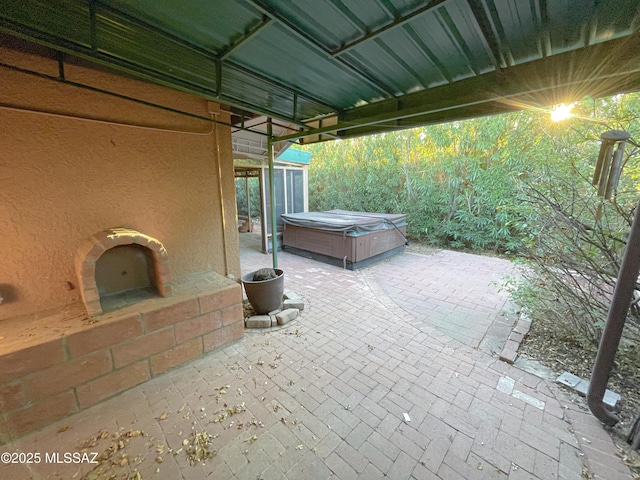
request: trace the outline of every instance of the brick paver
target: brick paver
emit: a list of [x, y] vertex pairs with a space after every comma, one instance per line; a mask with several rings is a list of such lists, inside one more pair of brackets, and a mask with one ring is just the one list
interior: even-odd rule
[[[584, 472], [608, 480], [630, 477], [605, 430], [580, 405], [567, 401], [558, 387], [501, 361], [491, 354], [509, 320], [500, 314], [508, 300], [495, 281], [513, 269], [508, 261], [447, 251], [430, 256], [403, 254], [355, 273], [283, 253], [279, 254], [287, 288], [302, 297], [306, 307], [299, 317], [278, 328], [248, 330], [241, 340], [30, 435], [5, 444], [0, 450], [25, 453], [114, 452], [107, 462], [99, 466], [68, 463], [41, 463], [26, 465], [0, 465], [0, 478], [77, 479], [91, 472], [97, 478], [128, 478], [189, 479], [480, 479], [580, 479]], [[217, 454], [191, 464], [186, 453], [200, 431], [211, 435], [210, 450]], [[246, 250], [242, 254], [243, 273], [271, 265], [269, 256]]]

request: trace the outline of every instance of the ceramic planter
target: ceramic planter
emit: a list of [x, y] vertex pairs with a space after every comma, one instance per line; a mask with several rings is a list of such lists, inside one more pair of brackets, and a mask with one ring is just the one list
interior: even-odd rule
[[247, 297], [253, 308], [256, 314], [266, 314], [279, 308], [283, 300], [284, 288], [284, 272], [280, 269], [274, 269], [278, 277], [261, 281], [253, 281], [255, 271], [247, 274], [242, 277], [242, 281]]

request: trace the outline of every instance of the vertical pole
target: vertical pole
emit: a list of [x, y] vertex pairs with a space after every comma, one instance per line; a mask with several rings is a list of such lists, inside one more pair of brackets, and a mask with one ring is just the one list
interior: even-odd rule
[[612, 298], [607, 320], [600, 342], [587, 393], [588, 406], [593, 414], [603, 423], [609, 426], [613, 426], [619, 421], [619, 417], [612, 412], [604, 405], [603, 400], [609, 378], [614, 362], [625, 323], [626, 317], [631, 303], [636, 282], [640, 268], [640, 201], [637, 206], [628, 239], [625, 252]]
[[270, 211], [271, 219], [272, 247], [273, 269], [278, 268], [278, 264], [277, 251], [278, 247], [277, 242], [276, 201], [275, 196], [274, 173], [274, 156], [272, 138], [272, 119], [268, 118], [267, 128], [268, 138], [268, 156], [269, 178]]
[[269, 253], [268, 248], [268, 221], [269, 213], [267, 210], [267, 188], [266, 171], [262, 166], [259, 170], [260, 203], [261, 206], [260, 211], [260, 225], [261, 229], [262, 253], [267, 254]]
[[251, 212], [250, 207], [250, 199], [249, 180], [248, 172], [249, 171], [245, 172], [245, 187], [246, 191], [247, 207], [247, 222], [248, 220], [247, 230], [248, 232], [252, 232]]

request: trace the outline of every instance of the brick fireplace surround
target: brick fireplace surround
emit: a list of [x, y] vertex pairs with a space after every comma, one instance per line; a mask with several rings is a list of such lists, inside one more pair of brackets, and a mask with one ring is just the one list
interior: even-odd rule
[[167, 252], [162, 243], [157, 240], [132, 229], [120, 228], [114, 228], [99, 232], [83, 242], [77, 251], [75, 257], [75, 268], [84, 304], [89, 315], [97, 315], [102, 313], [102, 308], [100, 302], [100, 297], [96, 283], [96, 263], [105, 251], [115, 247], [135, 244], [150, 249], [154, 263], [153, 269], [155, 276], [151, 280], [157, 292], [160, 297], [168, 297], [172, 295], [171, 276]]
[[[0, 444], [75, 412], [89, 407], [177, 366], [242, 337], [244, 332], [241, 288], [239, 284], [216, 273], [194, 274], [172, 282], [166, 250], [161, 243], [136, 231], [124, 229], [113, 229], [96, 234], [81, 245], [74, 259], [84, 305], [76, 304], [38, 318], [16, 318], [0, 323], [0, 411]], [[108, 248], [135, 243], [150, 249], [154, 261], [155, 279], [152, 279], [159, 296], [107, 313], [102, 313], [95, 278], [95, 262]]]

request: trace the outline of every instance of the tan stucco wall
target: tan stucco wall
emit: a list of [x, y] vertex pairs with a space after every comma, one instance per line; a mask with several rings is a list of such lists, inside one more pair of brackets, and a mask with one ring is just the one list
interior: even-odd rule
[[[0, 293], [5, 299], [0, 305], [0, 320], [58, 308], [80, 301], [73, 257], [81, 242], [96, 232], [113, 227], [129, 227], [159, 240], [167, 248], [173, 280], [195, 272], [213, 271], [239, 278], [240, 270], [230, 129], [226, 127], [176, 114], [84, 89], [59, 83], [0, 67], [0, 261]], [[66, 65], [66, 79], [197, 114], [227, 120], [229, 116], [214, 104], [190, 95], [79, 66]], [[52, 75], [58, 75], [57, 62], [9, 49], [0, 49], [3, 62]], [[22, 111], [23, 108], [107, 120], [112, 123]], [[116, 123], [141, 124], [144, 128]]]

